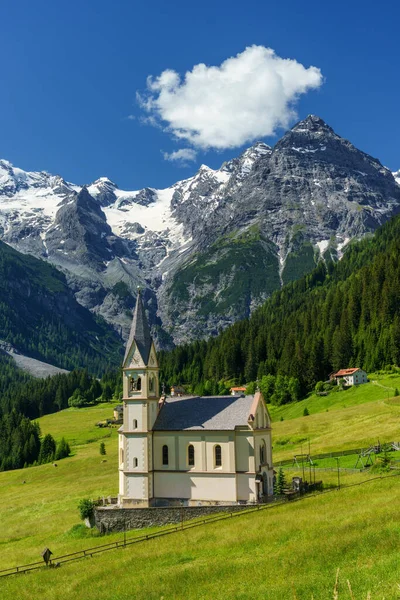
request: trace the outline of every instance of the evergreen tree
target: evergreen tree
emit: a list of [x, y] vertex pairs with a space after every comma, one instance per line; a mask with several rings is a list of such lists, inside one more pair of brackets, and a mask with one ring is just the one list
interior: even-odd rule
[[274, 486], [274, 494], [279, 496], [282, 495], [286, 487], [286, 480], [284, 472], [282, 468], [283, 467], [280, 467], [278, 473]]
[[57, 445], [55, 455], [55, 459], [58, 460], [69, 456], [70, 454], [70, 447], [68, 443], [66, 441], [64, 437], [63, 437]]
[[56, 444], [54, 439], [50, 434], [46, 434], [44, 438], [41, 443], [41, 445], [38, 462], [42, 464], [50, 462], [54, 460], [56, 449]]
[[[160, 354], [161, 378], [170, 385], [180, 380], [192, 384], [194, 390], [199, 383], [231, 379], [245, 383], [259, 378], [261, 388], [267, 400], [280, 404], [302, 397], [320, 381], [326, 381], [330, 372], [346, 367], [360, 367], [367, 371], [380, 369], [389, 364], [400, 365], [400, 304], [398, 300], [400, 285], [400, 217], [395, 217], [375, 232], [374, 237], [349, 245], [342, 260], [335, 264], [320, 265], [310, 274], [300, 280], [292, 282], [272, 294], [263, 306], [252, 312], [250, 319], [232, 324], [216, 338], [183, 346]], [[275, 377], [274, 387], [263, 383], [264, 377]], [[288, 383], [291, 378], [297, 379], [298, 384]]]

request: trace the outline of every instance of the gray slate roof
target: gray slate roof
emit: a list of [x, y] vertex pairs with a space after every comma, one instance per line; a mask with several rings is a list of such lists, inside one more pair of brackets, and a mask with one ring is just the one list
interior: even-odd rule
[[179, 397], [167, 398], [155, 422], [153, 429], [158, 431], [201, 430], [233, 430], [237, 426], [248, 425], [247, 421], [253, 401], [254, 396], [233, 396], [204, 397]]
[[126, 347], [124, 362], [125, 363], [130, 349], [134, 341], [136, 343], [144, 363], [147, 365], [152, 343], [152, 339], [142, 300], [140, 290], [139, 291], [137, 298], [135, 310], [131, 327], [129, 338]]

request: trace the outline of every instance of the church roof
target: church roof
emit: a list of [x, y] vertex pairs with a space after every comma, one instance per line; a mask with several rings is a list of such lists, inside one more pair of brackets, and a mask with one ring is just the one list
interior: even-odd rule
[[167, 398], [155, 422], [153, 429], [158, 431], [203, 430], [234, 430], [236, 426], [243, 426], [248, 424], [248, 419], [253, 402], [253, 396], [231, 396], [201, 397], [175, 397]]
[[135, 310], [132, 323], [129, 338], [126, 347], [124, 359], [124, 364], [126, 360], [133, 342], [135, 342], [142, 358], [145, 364], [148, 363], [152, 342], [150, 331], [143, 304], [140, 291], [140, 289], [137, 298]]

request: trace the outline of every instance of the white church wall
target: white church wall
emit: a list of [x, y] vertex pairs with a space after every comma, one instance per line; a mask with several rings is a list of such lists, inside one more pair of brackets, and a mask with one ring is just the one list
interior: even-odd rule
[[[204, 471], [205, 469], [205, 459], [204, 454], [202, 451], [202, 436], [194, 434], [193, 432], [181, 432], [178, 438], [178, 446], [179, 450], [178, 467], [179, 470]], [[190, 467], [188, 460], [188, 451], [189, 445], [194, 445], [194, 465]]]
[[120, 496], [124, 496], [125, 492], [125, 477], [123, 471], [119, 471], [119, 492]]
[[[235, 472], [235, 455], [233, 434], [209, 433], [205, 435], [194, 436], [192, 432], [166, 433], [168, 432], [154, 432], [154, 468], [157, 470], [205, 471], [210, 472], [226, 471], [231, 472]], [[188, 465], [188, 447], [191, 443], [195, 449], [195, 464], [193, 468]], [[215, 449], [216, 445], [221, 446], [222, 462], [221, 466], [217, 467], [215, 463]], [[168, 448], [168, 465], [162, 465], [163, 447], [165, 444]]]
[[245, 430], [241, 431], [237, 431], [235, 435], [236, 435], [236, 471], [241, 472], [246, 472], [250, 471], [254, 473], [255, 469], [254, 454], [254, 442], [253, 433], [249, 430]]
[[148, 401], [148, 413], [147, 411], [148, 416], [147, 429], [152, 430], [154, 424], [157, 417], [158, 404], [157, 400], [150, 400], [152, 401]]
[[268, 431], [255, 431], [254, 436], [255, 462], [256, 470], [259, 470], [261, 463], [261, 454], [260, 450], [263, 443], [265, 443], [265, 451], [266, 451], [264, 464], [267, 463], [272, 468], [272, 453], [271, 432], [267, 430]]
[[[157, 470], [177, 470], [178, 466], [177, 443], [178, 438], [176, 434], [159, 434], [157, 431], [154, 435], [154, 468]], [[168, 465], [163, 465], [162, 454], [164, 445], [168, 446]]]
[[[205, 469], [203, 470], [214, 472], [222, 471], [235, 472], [234, 442], [232, 435], [219, 433], [211, 434], [206, 434], [204, 443], [205, 455]], [[215, 463], [215, 448], [218, 444], [221, 448], [222, 465], [218, 467]]]
[[133, 431], [137, 429], [139, 431], [146, 430], [146, 420], [147, 416], [146, 403], [144, 402], [136, 402], [134, 403], [128, 402], [125, 409], [126, 419], [124, 417], [124, 429], [127, 431]]
[[124, 470], [127, 471], [144, 471], [148, 469], [147, 458], [147, 436], [144, 434], [126, 434]]
[[139, 500], [143, 500], [147, 499], [147, 475], [141, 474], [137, 474], [129, 473], [125, 474], [124, 489], [124, 496], [129, 498], [133, 498]]
[[236, 502], [236, 481], [235, 474], [231, 474], [209, 475], [205, 473], [200, 473], [188, 472], [184, 473], [170, 472], [156, 472], [154, 475], [154, 489], [155, 497], [169, 499], [177, 498], [201, 501]]
[[254, 502], [256, 498], [256, 491], [255, 474], [237, 474], [237, 494], [238, 500], [252, 502]]

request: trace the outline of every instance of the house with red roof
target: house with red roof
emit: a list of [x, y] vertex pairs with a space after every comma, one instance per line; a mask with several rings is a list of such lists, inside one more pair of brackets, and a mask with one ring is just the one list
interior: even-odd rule
[[237, 387], [231, 387], [230, 390], [232, 396], [237, 395], [244, 394], [246, 391], [246, 386], [241, 386]]
[[368, 378], [366, 372], [359, 368], [349, 368], [347, 369], [342, 369], [332, 374], [331, 379], [335, 379], [338, 385], [342, 380], [346, 386], [350, 386], [363, 384], [368, 382]]

